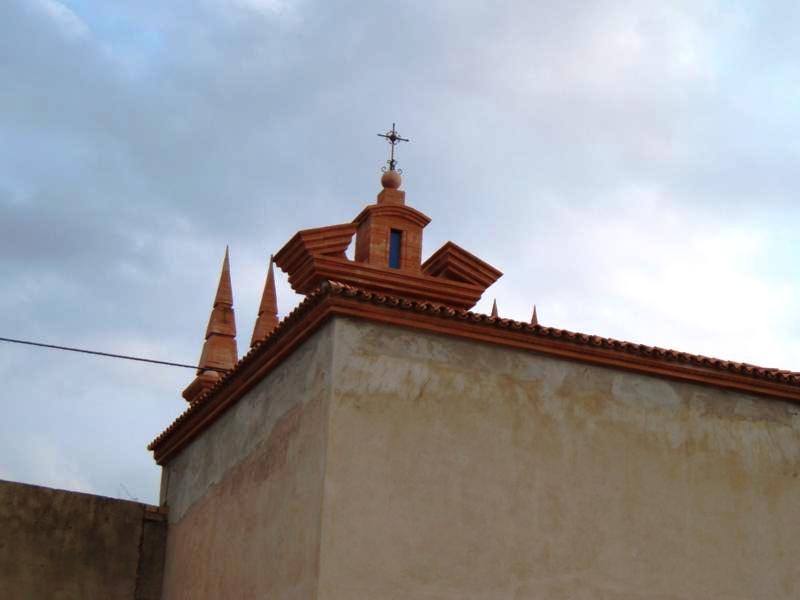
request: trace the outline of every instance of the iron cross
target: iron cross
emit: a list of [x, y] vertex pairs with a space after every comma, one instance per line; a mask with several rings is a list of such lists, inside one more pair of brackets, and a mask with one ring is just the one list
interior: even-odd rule
[[[387, 162], [390, 171], [394, 171], [396, 166], [396, 161], [394, 157], [395, 146], [400, 142], [409, 142], [410, 140], [406, 138], [400, 137], [395, 128], [395, 123], [392, 124], [392, 129], [384, 134], [377, 134], [378, 136], [383, 137], [387, 140], [391, 147], [391, 151], [390, 158]], [[384, 166], [384, 172], [386, 169]]]

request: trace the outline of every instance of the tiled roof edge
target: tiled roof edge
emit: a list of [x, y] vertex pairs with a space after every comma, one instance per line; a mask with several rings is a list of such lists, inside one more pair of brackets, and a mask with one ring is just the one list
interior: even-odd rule
[[202, 394], [172, 423], [148, 445], [148, 450], [154, 450], [168, 437], [195, 413], [201, 410], [226, 385], [232, 377], [265, 353], [291, 331], [294, 325], [327, 297], [340, 297], [371, 304], [479, 325], [527, 334], [537, 338], [556, 340], [574, 345], [607, 350], [616, 354], [643, 357], [674, 364], [685, 365], [725, 373], [729, 373], [753, 379], [800, 387], [800, 372], [758, 366], [609, 338], [491, 316], [432, 302], [412, 300], [396, 296], [383, 294], [335, 282], [324, 282], [319, 288], [310, 294], [288, 315], [283, 319], [268, 337], [259, 342], [211, 387]]
[[267, 337], [253, 345], [249, 351], [237, 362], [234, 368], [224, 373], [211, 387], [206, 390], [160, 434], [148, 444], [147, 449], [152, 451], [183, 422], [200, 409], [219, 389], [225, 385], [232, 376], [254, 360], [256, 356], [264, 353], [280, 339], [288, 329], [325, 296], [331, 287], [330, 285], [324, 285], [310, 294], [283, 319]]
[[669, 349], [578, 332], [517, 321], [454, 308], [435, 303], [416, 301], [386, 295], [346, 285], [331, 283], [331, 293], [357, 299], [361, 301], [397, 307], [422, 313], [488, 325], [499, 328], [527, 332], [540, 337], [557, 339], [575, 344], [607, 349], [634, 355], [643, 356], [727, 372], [731, 372], [755, 378], [800, 385], [800, 373], [783, 369], [762, 367], [746, 363], [731, 361]]

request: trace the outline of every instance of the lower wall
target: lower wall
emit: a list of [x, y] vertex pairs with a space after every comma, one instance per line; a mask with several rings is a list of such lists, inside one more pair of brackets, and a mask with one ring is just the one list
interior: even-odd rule
[[0, 598], [19, 600], [157, 600], [160, 596], [166, 527], [165, 517], [157, 508], [139, 503], [0, 480]]

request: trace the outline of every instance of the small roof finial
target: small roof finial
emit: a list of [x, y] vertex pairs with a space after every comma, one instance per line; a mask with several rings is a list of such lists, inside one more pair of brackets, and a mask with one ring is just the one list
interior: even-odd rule
[[226, 245], [225, 253], [223, 261], [222, 269], [214, 302], [214, 306], [220, 305], [233, 306], [233, 299], [231, 281], [229, 255], [229, 246]]
[[534, 303], [533, 310], [531, 321], [531, 325], [539, 325], [539, 324], [536, 305]]
[[400, 187], [402, 180], [400, 176], [403, 170], [396, 168], [397, 162], [394, 156], [395, 150], [395, 146], [401, 142], [409, 142], [409, 139], [401, 137], [396, 130], [396, 124], [392, 123], [392, 129], [383, 134], [376, 134], [380, 137], [384, 137], [390, 145], [390, 157], [387, 163], [387, 167], [382, 168], [384, 174], [381, 179], [382, 187], [389, 189], [397, 189]]
[[270, 256], [266, 280], [258, 313], [251, 339], [251, 348], [258, 342], [263, 340], [277, 327], [278, 321], [278, 312], [276, 291], [274, 277], [273, 261], [273, 256]]
[[492, 308], [491, 312], [491, 316], [496, 318], [499, 316], [498, 311], [498, 309], [496, 299], [494, 299]]

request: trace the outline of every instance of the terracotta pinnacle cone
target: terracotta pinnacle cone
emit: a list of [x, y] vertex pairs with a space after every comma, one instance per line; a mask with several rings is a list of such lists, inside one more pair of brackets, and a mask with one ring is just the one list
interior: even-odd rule
[[274, 277], [273, 256], [270, 257], [267, 276], [256, 321], [251, 339], [251, 348], [258, 342], [263, 340], [274, 330], [278, 323], [278, 312], [276, 291]]
[[497, 318], [498, 316], [498, 311], [496, 299], [493, 302], [493, 304], [491, 312], [491, 316]]
[[238, 360], [238, 354], [236, 344], [236, 331], [229, 261], [229, 253], [227, 247], [225, 254], [216, 295], [206, 331], [205, 340], [198, 366], [197, 378], [183, 391], [183, 396], [187, 401], [192, 402], [204, 392], [207, 388], [211, 387], [220, 376], [220, 371], [226, 371], [232, 369]]
[[229, 256], [229, 247], [226, 246], [222, 269], [214, 303], [214, 306], [221, 304], [229, 306], [233, 306], [233, 298], [230, 271]]
[[539, 324], [536, 305], [534, 303], [533, 310], [531, 321], [532, 326], [533, 325], [537, 325]]

